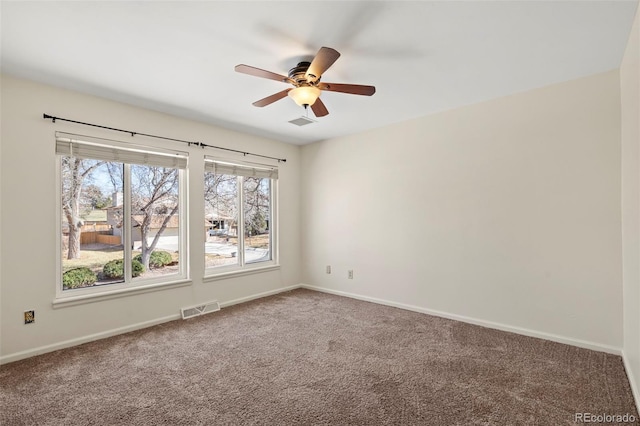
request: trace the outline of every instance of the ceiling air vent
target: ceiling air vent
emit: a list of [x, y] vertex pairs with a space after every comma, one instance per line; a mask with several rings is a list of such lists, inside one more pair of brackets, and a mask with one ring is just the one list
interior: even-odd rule
[[303, 126], [309, 124], [317, 122], [316, 120], [311, 119], [307, 117], [302, 116], [302, 117], [289, 121], [289, 123], [299, 126]]
[[186, 319], [191, 318], [212, 312], [216, 312], [220, 310], [220, 306], [217, 300], [200, 305], [181, 309], [182, 319]]

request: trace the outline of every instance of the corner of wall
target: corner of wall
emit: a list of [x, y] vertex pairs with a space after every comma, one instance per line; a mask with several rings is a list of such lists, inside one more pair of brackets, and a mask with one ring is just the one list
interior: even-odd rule
[[637, 408], [640, 412], [640, 389], [638, 388], [637, 381], [634, 379], [629, 358], [623, 348], [622, 353], [623, 364], [630, 384], [632, 394]]
[[[3, 170], [2, 163], [2, 144], [0, 143], [0, 312], [2, 309], [2, 288], [3, 290], [2, 281], [2, 246], [1, 242], [3, 241], [2, 236], [2, 174], [1, 170]], [[3, 112], [2, 103], [0, 100], [0, 122], [4, 121], [2, 118]], [[0, 99], [2, 99], [2, 75], [0, 75]], [[0, 328], [0, 355], [2, 352], [2, 332]], [[0, 135], [0, 141], [4, 138], [1, 133]]]
[[621, 211], [623, 297], [623, 358], [626, 371], [637, 406], [640, 411], [640, 7], [636, 14], [620, 68], [621, 120]]

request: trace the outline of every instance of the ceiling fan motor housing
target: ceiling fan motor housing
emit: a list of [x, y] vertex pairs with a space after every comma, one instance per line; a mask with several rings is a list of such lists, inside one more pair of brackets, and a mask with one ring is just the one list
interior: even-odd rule
[[[312, 63], [304, 61], [299, 63], [296, 67], [290, 69], [288, 75], [291, 80], [295, 81], [297, 85], [307, 85], [309, 84], [306, 77], [306, 73], [308, 69], [311, 64]], [[316, 80], [319, 81], [319, 78]]]

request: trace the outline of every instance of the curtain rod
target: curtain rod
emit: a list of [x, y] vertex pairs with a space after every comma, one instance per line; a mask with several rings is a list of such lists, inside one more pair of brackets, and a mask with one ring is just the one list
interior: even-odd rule
[[153, 138], [189, 144], [189, 146], [194, 145], [203, 148], [210, 148], [222, 150], [239, 153], [245, 156], [249, 155], [264, 158], [275, 160], [279, 162], [286, 162], [286, 159], [257, 154], [233, 149], [211, 145], [200, 142], [190, 141], [178, 139], [155, 135], [137, 132], [89, 123], [68, 119], [52, 116], [45, 113], [43, 116], [44, 119], [51, 119], [54, 124], [57, 120], [94, 127], [130, 134], [132, 137], [138, 135]]

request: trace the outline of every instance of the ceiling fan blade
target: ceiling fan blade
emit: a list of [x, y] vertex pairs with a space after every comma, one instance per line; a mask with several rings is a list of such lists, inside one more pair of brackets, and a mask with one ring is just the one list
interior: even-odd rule
[[253, 103], [254, 106], [259, 107], [263, 107], [275, 102], [287, 96], [288, 92], [293, 89], [286, 89], [282, 91], [269, 96], [257, 101]]
[[254, 67], [242, 64], [240, 64], [235, 67], [235, 71], [241, 73], [263, 78], [270, 79], [282, 82], [289, 83], [293, 83], [288, 77], [268, 71]]
[[376, 90], [374, 86], [349, 84], [327, 83], [322, 82], [317, 85], [319, 89], [323, 90], [353, 94], [361, 95], [370, 96], [374, 94]]
[[313, 82], [317, 81], [326, 70], [340, 57], [340, 53], [335, 50], [331, 48], [325, 47], [321, 47], [314, 59], [312, 61], [305, 75], [308, 82]]
[[316, 117], [322, 117], [328, 115], [329, 113], [326, 107], [322, 101], [318, 97], [312, 106], [311, 104], [311, 108], [313, 112]]

